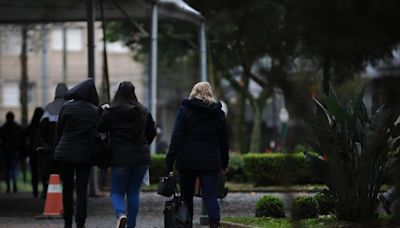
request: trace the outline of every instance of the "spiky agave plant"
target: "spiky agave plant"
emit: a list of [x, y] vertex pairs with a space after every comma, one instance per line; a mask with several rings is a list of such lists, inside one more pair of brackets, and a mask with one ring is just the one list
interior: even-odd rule
[[377, 218], [377, 205], [378, 207], [377, 195], [383, 183], [385, 174], [398, 160], [399, 154], [391, 148], [388, 142], [390, 135], [388, 131], [395, 121], [399, 113], [396, 107], [383, 106], [375, 113], [369, 117], [362, 99], [362, 92], [358, 96], [350, 102], [341, 102], [332, 90], [331, 96], [324, 98], [323, 102], [314, 99], [317, 106], [316, 120], [308, 124], [312, 129], [320, 147], [328, 157], [326, 164], [328, 173], [327, 184], [332, 192], [337, 198], [337, 210], [339, 218], [344, 220], [365, 223], [369, 223]]

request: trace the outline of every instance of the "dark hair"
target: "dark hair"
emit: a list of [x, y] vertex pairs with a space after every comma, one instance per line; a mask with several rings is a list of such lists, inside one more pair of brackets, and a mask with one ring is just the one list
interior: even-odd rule
[[9, 122], [13, 122], [14, 120], [14, 116], [13, 112], [9, 111], [8, 113], [7, 111], [6, 117], [6, 121]]
[[133, 105], [137, 107], [141, 110], [145, 110], [144, 109], [143, 105], [139, 102], [135, 94], [135, 88], [133, 84], [131, 82], [127, 81], [122, 81], [119, 85], [119, 86], [111, 104], [111, 106], [116, 107], [114, 106], [130, 105], [128, 104]]
[[41, 118], [44, 112], [43, 108], [39, 107], [36, 107], [34, 111], [34, 113], [31, 120], [31, 125], [35, 125], [39, 124]]

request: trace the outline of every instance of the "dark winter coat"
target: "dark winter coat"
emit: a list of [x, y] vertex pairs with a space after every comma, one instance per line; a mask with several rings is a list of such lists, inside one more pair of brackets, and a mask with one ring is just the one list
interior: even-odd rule
[[166, 166], [168, 172], [172, 171], [174, 162], [176, 161], [176, 165], [179, 170], [218, 170], [227, 168], [229, 158], [226, 122], [224, 113], [221, 109], [221, 103], [216, 103], [209, 105], [198, 99], [193, 99], [189, 100], [184, 100], [178, 110], [169, 150], [166, 160]]
[[41, 132], [39, 126], [40, 120], [44, 112], [42, 108], [36, 108], [33, 115], [32, 120], [29, 126], [25, 129], [24, 134], [25, 139], [27, 143], [27, 151], [29, 156], [31, 160], [37, 160], [37, 153], [38, 155], [37, 149], [38, 147], [42, 147], [44, 143], [43, 144], [43, 140]]
[[5, 160], [9, 161], [13, 161], [19, 159], [21, 154], [25, 149], [25, 144], [23, 136], [23, 131], [21, 126], [15, 122], [14, 121], [12, 122], [6, 122], [0, 129], [1, 148], [1, 152], [2, 152]]
[[131, 104], [117, 106], [109, 108], [104, 111], [102, 116], [99, 130], [103, 132], [110, 132], [110, 138], [112, 151], [111, 158], [111, 166], [123, 166], [146, 165], [150, 164], [150, 155], [149, 146], [153, 140], [156, 134], [156, 130], [154, 121], [150, 113], [142, 108], [137, 107]]
[[92, 147], [90, 144], [92, 132], [93, 132], [100, 115], [100, 109], [98, 109], [99, 101], [96, 89], [92, 79], [88, 79], [71, 89], [66, 95], [66, 99], [71, 101], [64, 104], [60, 112], [57, 132], [59, 140], [55, 150], [54, 159], [58, 161], [86, 164], [90, 164], [89, 158]]
[[57, 125], [59, 118], [59, 114], [62, 107], [65, 102], [65, 98], [64, 97], [68, 91], [67, 86], [63, 83], [59, 83], [56, 88], [55, 95], [55, 100], [46, 105], [45, 109], [40, 121], [40, 129], [44, 145], [43, 146], [47, 148], [53, 154], [56, 145], [57, 133]]

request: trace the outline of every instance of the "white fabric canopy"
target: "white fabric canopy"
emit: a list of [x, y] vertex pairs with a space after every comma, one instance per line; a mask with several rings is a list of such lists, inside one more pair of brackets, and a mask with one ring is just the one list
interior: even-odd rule
[[[85, 0], [0, 0], [0, 23], [41, 23], [76, 21], [87, 21], [87, 5]], [[127, 15], [131, 18], [137, 19], [140, 18], [151, 18], [151, 6], [156, 2], [158, 5], [160, 19], [165, 18], [172, 18], [184, 20], [200, 25], [203, 18], [200, 13], [181, 0], [159, 0], [158, 2], [153, 0], [103, 0], [104, 4], [104, 9], [105, 19], [110, 20], [118, 20], [127, 19]], [[100, 0], [97, 0], [97, 6], [96, 19], [100, 21]]]

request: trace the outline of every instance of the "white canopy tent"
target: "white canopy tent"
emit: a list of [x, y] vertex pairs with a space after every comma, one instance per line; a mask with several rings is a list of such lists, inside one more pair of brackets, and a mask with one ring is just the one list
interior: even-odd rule
[[99, 3], [103, 3], [104, 15], [105, 20], [113, 20], [140, 19], [151, 18], [152, 23], [151, 36], [151, 111], [154, 118], [157, 119], [157, 48], [158, 18], [163, 19], [178, 19], [190, 22], [199, 27], [200, 67], [200, 80], [204, 81], [207, 79], [206, 64], [206, 48], [204, 18], [200, 13], [192, 8], [182, 0], [87, 0], [85, 1], [79, 0], [0, 0], [0, 24], [21, 23], [45, 23], [77, 21], [86, 21], [88, 26], [87, 41], [88, 39], [88, 76], [95, 79], [94, 30], [94, 24], [96, 20], [100, 20], [100, 10]]

